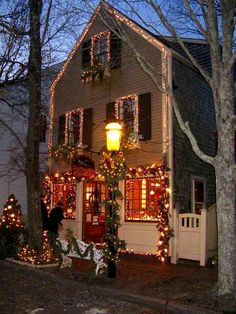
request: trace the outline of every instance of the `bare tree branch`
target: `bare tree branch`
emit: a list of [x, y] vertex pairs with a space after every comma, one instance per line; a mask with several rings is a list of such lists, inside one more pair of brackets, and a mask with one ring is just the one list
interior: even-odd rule
[[167, 19], [162, 11], [161, 7], [157, 4], [154, 3], [153, 0], [147, 0], [147, 2], [148, 2], [159, 17], [166, 28], [176, 39], [179, 44], [186, 54], [189, 59], [192, 63], [199, 71], [205, 79], [209, 84], [210, 85], [212, 85], [212, 80], [208, 73], [202, 68], [196, 60], [191, 54], [181, 38], [178, 35], [175, 29]]
[[14, 129], [9, 126], [4, 120], [0, 118], [0, 122], [4, 127], [10, 131], [10, 132], [15, 138], [25, 154], [25, 149], [26, 149], [23, 142], [21, 140], [17, 134], [14, 130]]

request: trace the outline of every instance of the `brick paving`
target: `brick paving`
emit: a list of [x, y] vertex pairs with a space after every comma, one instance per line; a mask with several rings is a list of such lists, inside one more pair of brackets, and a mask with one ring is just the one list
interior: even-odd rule
[[116, 279], [111, 280], [104, 275], [92, 280], [87, 271], [88, 265], [84, 262], [74, 263], [72, 268], [60, 270], [54, 268], [42, 270], [32, 269], [0, 260], [0, 274], [1, 278], [0, 295], [0, 314], [42, 313], [57, 314], [66, 312], [70, 314], [77, 313], [93, 314], [120, 313], [141, 313], [145, 314], [168, 313], [236, 313], [236, 305], [235, 301], [216, 298], [213, 293], [216, 283], [217, 273], [215, 268], [200, 267], [197, 263], [188, 263], [175, 265], [169, 264], [161, 265], [155, 257], [123, 256], [119, 265]]

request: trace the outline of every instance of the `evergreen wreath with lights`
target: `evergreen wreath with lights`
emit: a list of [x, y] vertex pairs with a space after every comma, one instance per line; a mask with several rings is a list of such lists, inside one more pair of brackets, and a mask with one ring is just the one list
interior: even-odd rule
[[112, 195], [112, 199], [105, 199], [104, 203], [106, 211], [109, 212], [111, 205], [112, 207], [112, 215], [107, 215], [105, 221], [108, 228], [105, 238], [107, 241], [112, 243], [114, 250], [112, 253], [108, 246], [105, 247], [104, 252], [105, 257], [109, 260], [113, 260], [116, 264], [119, 260], [119, 250], [125, 249], [125, 242], [119, 239], [118, 235], [118, 229], [120, 225], [120, 218], [119, 214], [120, 210], [120, 206], [117, 201], [119, 199], [123, 199], [123, 196], [121, 192], [118, 188], [119, 181], [124, 180], [126, 176], [127, 168], [124, 156], [122, 150], [115, 154], [110, 153], [112, 152], [103, 151], [103, 158], [99, 165], [99, 171], [101, 175], [103, 175], [108, 186], [108, 188]]

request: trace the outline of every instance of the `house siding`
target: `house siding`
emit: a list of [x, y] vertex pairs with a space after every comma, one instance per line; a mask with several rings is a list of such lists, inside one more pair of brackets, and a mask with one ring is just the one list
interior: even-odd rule
[[[27, 213], [26, 179], [24, 172], [25, 156], [15, 138], [10, 131], [0, 124], [0, 148], [1, 152], [0, 157], [0, 215], [9, 195], [14, 194], [21, 206], [23, 214]], [[28, 101], [29, 97], [28, 90], [28, 82], [27, 81], [17, 84], [11, 85], [1, 90], [3, 96], [10, 104], [17, 105], [16, 108], [8, 106], [4, 101], [0, 101], [1, 109], [0, 118], [11, 127], [21, 140], [24, 146], [26, 143], [26, 139], [28, 124]], [[61, 66], [61, 63], [45, 69], [42, 72], [42, 97], [41, 108], [43, 113], [48, 114], [49, 94], [49, 87], [53, 79]], [[46, 143], [40, 143], [39, 152], [40, 172], [44, 172], [46, 167], [48, 150], [47, 145], [47, 136], [46, 138]], [[21, 169], [16, 165], [20, 165]]]
[[[180, 108], [180, 111], [184, 121], [189, 121], [190, 127], [197, 140], [199, 146], [202, 151], [210, 156], [214, 156], [215, 152], [215, 142], [212, 133], [216, 128], [214, 108], [211, 90], [208, 85], [200, 75], [193, 69], [173, 58], [173, 80], [175, 88], [174, 93]], [[213, 167], [199, 159], [193, 152], [189, 141], [186, 136], [181, 130], [174, 116], [173, 125], [173, 141], [174, 189], [174, 206], [183, 212], [189, 212], [191, 209], [191, 181], [193, 176], [197, 176], [204, 177], [206, 181], [206, 208], [215, 203], [215, 177]]]
[[[141, 142], [139, 151], [129, 150], [125, 151], [125, 156], [129, 166], [143, 165], [160, 162], [162, 158], [162, 96], [155, 86], [153, 82], [147, 74], [143, 72], [139, 65], [133, 56], [129, 48], [126, 44], [122, 43], [122, 56], [121, 67], [111, 71], [111, 77], [106, 77], [99, 81], [82, 83], [81, 78], [81, 63], [82, 45], [75, 53], [68, 67], [56, 86], [54, 102], [55, 103], [54, 114], [54, 125], [53, 144], [56, 145], [57, 135], [57, 127], [58, 117], [68, 111], [78, 108], [93, 108], [93, 129], [92, 150], [99, 152], [105, 143], [105, 136], [106, 104], [111, 102], [120, 97], [136, 94], [151, 93], [152, 103], [152, 140], [145, 142]], [[159, 71], [161, 71], [161, 52], [126, 26], [126, 31], [135, 45], [137, 50], [141, 52], [148, 61]], [[85, 40], [98, 33], [107, 30], [107, 28], [98, 17], [84, 39]], [[101, 157], [94, 154], [90, 155], [97, 163]]]

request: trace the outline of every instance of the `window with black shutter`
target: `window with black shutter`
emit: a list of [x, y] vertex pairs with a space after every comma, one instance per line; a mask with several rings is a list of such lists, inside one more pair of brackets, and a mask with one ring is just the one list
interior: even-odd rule
[[110, 102], [112, 103], [107, 103], [106, 106], [106, 118], [107, 122], [112, 120], [116, 119], [115, 104], [115, 102]]
[[107, 121], [115, 118], [121, 120], [123, 125], [124, 134], [123, 145], [128, 148], [135, 148], [139, 141], [140, 140], [151, 140], [151, 93], [146, 93], [138, 96], [136, 95], [131, 95], [123, 97], [118, 99], [114, 102], [106, 105]]
[[117, 68], [121, 66], [121, 41], [119, 37], [114, 33], [109, 31], [105, 31], [97, 34], [93, 36], [82, 44], [82, 69], [83, 69], [81, 77], [83, 82], [92, 81], [98, 76], [99, 78], [103, 78], [105, 72]]
[[83, 109], [76, 109], [70, 112], [67, 112], [66, 117], [66, 125], [65, 140], [66, 144], [70, 145], [71, 146], [75, 146], [82, 145], [82, 133], [83, 113]]
[[140, 140], [151, 140], [151, 93], [146, 93], [144, 94], [139, 95], [138, 99], [139, 117], [138, 116], [139, 124], [138, 122], [139, 127], [138, 134], [139, 132]]
[[83, 110], [83, 128], [82, 143], [83, 145], [87, 145], [87, 148], [91, 148], [92, 146], [92, 140], [93, 122], [93, 110], [92, 108], [88, 108]]
[[60, 117], [59, 115], [58, 126], [58, 144], [60, 145], [65, 143], [65, 122], [66, 120], [65, 115], [61, 115]]
[[82, 67], [85, 68], [89, 66], [90, 66], [91, 62], [91, 39], [88, 39], [90, 40], [85, 41], [82, 46]]
[[115, 33], [111, 32], [110, 39], [110, 69], [112, 69], [119, 68], [121, 65], [121, 40]]

